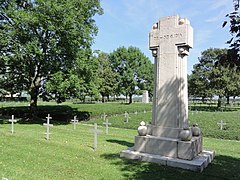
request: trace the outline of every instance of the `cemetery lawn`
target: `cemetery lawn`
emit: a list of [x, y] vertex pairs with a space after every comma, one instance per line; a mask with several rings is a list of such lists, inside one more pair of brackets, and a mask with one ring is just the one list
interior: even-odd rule
[[136, 130], [116, 128], [109, 127], [109, 135], [105, 135], [104, 128], [100, 126], [99, 129], [103, 130], [103, 133], [98, 134], [98, 146], [96, 151], [93, 150], [93, 133], [88, 131], [94, 127], [91, 125], [78, 124], [75, 131], [72, 124], [59, 125], [55, 124], [50, 130], [50, 140], [46, 141], [44, 138], [45, 127], [40, 124], [15, 124], [15, 134], [10, 133], [11, 126], [8, 122], [0, 125], [0, 147], [1, 151], [0, 162], [0, 178], [4, 177], [10, 179], [22, 179], [26, 180], [35, 179], [107, 179], [197, 179], [240, 179], [240, 141], [223, 140], [211, 138], [204, 138], [204, 145], [205, 149], [214, 149], [216, 152], [216, 156], [213, 162], [201, 173], [192, 172], [176, 168], [161, 166], [151, 163], [128, 160], [119, 158], [119, 152], [129, 147], [133, 146], [134, 138], [136, 134]]

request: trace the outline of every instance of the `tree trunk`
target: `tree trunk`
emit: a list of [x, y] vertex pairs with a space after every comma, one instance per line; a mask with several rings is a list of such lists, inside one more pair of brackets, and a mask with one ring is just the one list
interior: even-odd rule
[[102, 103], [104, 103], [105, 102], [104, 95], [102, 95]]
[[218, 101], [217, 107], [220, 108], [221, 108], [222, 102], [222, 96], [219, 96]]
[[129, 97], [129, 104], [133, 103], [132, 102], [132, 94], [130, 94]]
[[30, 88], [30, 98], [31, 96], [30, 103], [30, 118], [32, 119], [36, 117], [37, 115], [37, 103], [39, 91], [40, 86], [41, 88], [40, 82], [40, 78], [38, 77], [34, 77], [32, 80]]
[[38, 92], [39, 91], [38, 87], [34, 86], [32, 88], [31, 86], [30, 93], [30, 98], [31, 96], [30, 103], [30, 118], [32, 118], [36, 117], [37, 110], [37, 106]]
[[229, 106], [230, 102], [230, 96], [227, 96], [227, 103]]

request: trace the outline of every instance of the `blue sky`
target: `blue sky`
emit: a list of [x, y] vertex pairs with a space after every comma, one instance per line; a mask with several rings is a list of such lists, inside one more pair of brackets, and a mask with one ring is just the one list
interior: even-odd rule
[[95, 16], [96, 23], [99, 29], [98, 35], [95, 39], [95, 43], [93, 47], [94, 50], [98, 49], [104, 52], [109, 53], [117, 49], [118, 47], [123, 46], [127, 47], [132, 46], [138, 47], [153, 63], [153, 59], [148, 48], [148, 34], [153, 24], [159, 20], [159, 18], [166, 16], [178, 15], [181, 17], [185, 17], [190, 20], [191, 25], [194, 30], [194, 44], [193, 49], [190, 50], [190, 55], [188, 59], [188, 73], [191, 73], [192, 66], [198, 62], [198, 58], [201, 54], [201, 52], [211, 47], [222, 48], [226, 48], [229, 46], [224, 43], [231, 38], [230, 36], [228, 27], [222, 28], [223, 21], [226, 20], [225, 15], [233, 10], [233, 5], [232, 0], [101, 0], [101, 5], [104, 10], [104, 14], [100, 16]]

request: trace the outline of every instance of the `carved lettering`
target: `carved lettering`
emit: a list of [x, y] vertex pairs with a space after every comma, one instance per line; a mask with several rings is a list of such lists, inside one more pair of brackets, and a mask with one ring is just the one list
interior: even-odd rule
[[161, 40], [166, 40], [176, 38], [178, 38], [184, 36], [180, 33], [174, 33], [176, 34], [171, 34], [163, 35], [158, 38]]

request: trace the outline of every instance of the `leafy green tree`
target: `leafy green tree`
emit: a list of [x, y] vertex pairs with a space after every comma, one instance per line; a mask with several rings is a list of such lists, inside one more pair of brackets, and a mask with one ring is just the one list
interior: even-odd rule
[[105, 100], [105, 97], [107, 97], [109, 101], [110, 94], [111, 95], [115, 95], [114, 93], [117, 87], [117, 83], [118, 84], [116, 79], [117, 75], [117, 73], [113, 71], [113, 69], [111, 66], [109, 58], [109, 54], [102, 52], [98, 52], [96, 57], [98, 61], [98, 77], [99, 87], [99, 91], [102, 97], [102, 101], [104, 104]]
[[238, 66], [240, 65], [239, 58], [240, 58], [239, 54], [240, 48], [240, 23], [239, 6], [239, 0], [233, 0], [234, 10], [234, 11], [226, 15], [226, 18], [227, 16], [228, 20], [224, 21], [223, 26], [224, 28], [228, 23], [229, 25], [229, 31], [232, 37], [229, 41], [226, 42], [230, 45], [231, 50], [229, 52], [232, 56], [233, 58], [229, 60], [239, 61], [238, 62]]
[[120, 94], [125, 94], [127, 98], [129, 95], [129, 103], [132, 103], [132, 96], [145, 88], [144, 83], [149, 83], [150, 85], [153, 81], [153, 74], [149, 74], [149, 73], [154, 71], [150, 69], [154, 67], [152, 66], [150, 61], [138, 48], [130, 46], [129, 48], [121, 47], [118, 48], [110, 54], [110, 58], [111, 64], [115, 72], [118, 74], [117, 79], [118, 84], [117, 93]]
[[[194, 70], [193, 70], [191, 75], [189, 75], [188, 80], [188, 90], [189, 96], [197, 97], [201, 97], [202, 101], [204, 102], [206, 98], [214, 96], [210, 87], [210, 82], [209, 77], [211, 72], [210, 70], [205, 68], [205, 64], [201, 64], [199, 63], [195, 65], [194, 66]], [[211, 65], [210, 63], [209, 65]]]
[[90, 59], [83, 58], [77, 59], [76, 64], [73, 71], [71, 68], [69, 71], [63, 73], [62, 71], [58, 71], [57, 73], [51, 75], [49, 79], [46, 84], [46, 88], [45, 97], [47, 97], [50, 99], [54, 99], [59, 103], [63, 102], [67, 99], [73, 98], [77, 98], [85, 102], [85, 97], [87, 96], [91, 96], [97, 97], [99, 93], [98, 89], [99, 83], [97, 77], [98, 63], [95, 58], [91, 57], [88, 58]]
[[230, 96], [236, 95], [236, 90], [238, 87], [235, 81], [239, 78], [238, 76], [237, 69], [235, 64], [229, 64], [228, 57], [227, 49], [211, 48], [202, 52], [201, 56], [199, 59], [199, 63], [194, 66], [194, 70], [192, 71], [192, 75], [190, 75], [189, 82], [189, 91], [192, 96], [202, 97], [203, 101], [207, 97], [211, 97], [215, 95], [219, 95], [218, 103], [218, 107], [222, 107], [221, 106], [222, 97], [226, 96], [229, 99]]
[[[76, 65], [76, 60], [87, 54], [93, 42], [93, 39], [97, 32], [97, 28], [94, 21], [93, 16], [102, 13], [99, 0], [80, 0], [67, 0], [63, 1], [57, 0], [33, 0], [11, 1], [0, 0], [0, 49], [0, 61], [4, 61], [5, 65], [9, 66], [11, 70], [16, 68], [18, 73], [22, 74], [24, 81], [21, 82], [29, 93], [31, 97], [30, 108], [31, 115], [34, 116], [37, 106], [37, 101], [38, 95], [44, 91], [44, 84], [54, 74], [60, 71], [64, 74], [66, 73]], [[14, 73], [14, 71], [8, 73]], [[61, 76], [59, 74], [55, 76]]]

